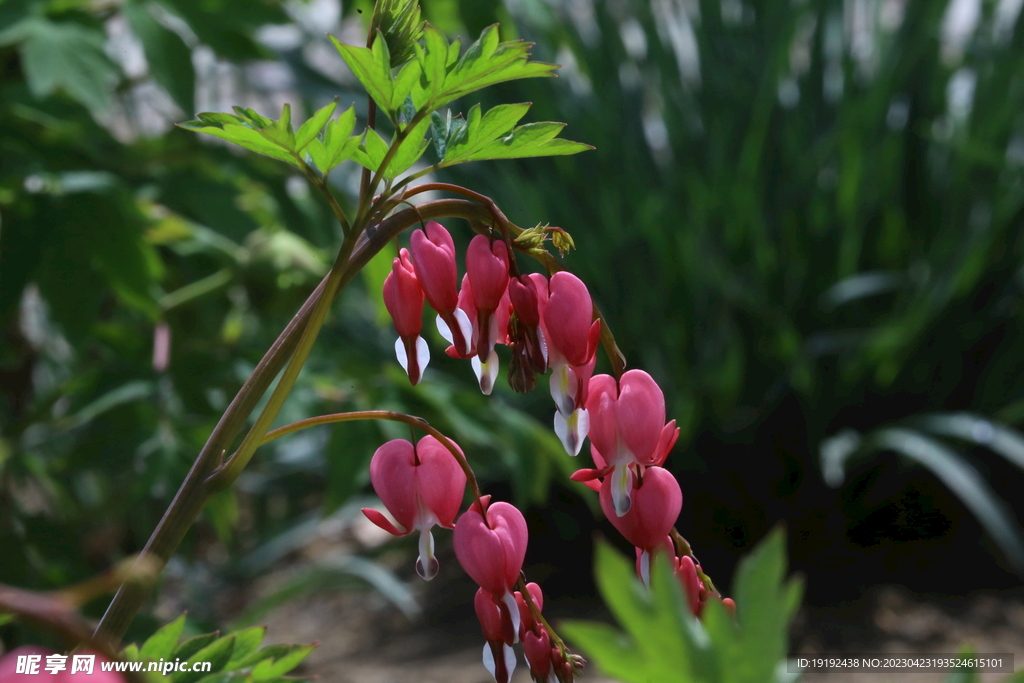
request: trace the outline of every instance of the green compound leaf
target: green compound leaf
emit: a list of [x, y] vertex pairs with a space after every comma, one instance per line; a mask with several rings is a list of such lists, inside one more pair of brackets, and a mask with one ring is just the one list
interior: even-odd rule
[[260, 645], [265, 635], [266, 630], [266, 626], [259, 626], [250, 628], [234, 633], [235, 638], [235, 642], [231, 657], [225, 668], [229, 670], [240, 668], [240, 664], [258, 651]]
[[[521, 40], [499, 43], [497, 24], [484, 29], [477, 41], [470, 45], [460, 59], [446, 73], [443, 87], [429, 102], [431, 110], [473, 92], [498, 83], [525, 78], [554, 76], [552, 72], [559, 65], [529, 61], [529, 50], [532, 44]], [[450, 45], [448, 53], [450, 59], [452, 50]], [[428, 69], [424, 67], [424, 74], [428, 73]], [[430, 71], [436, 71], [436, 65]], [[458, 43], [453, 43], [456, 50]]]
[[[205, 112], [197, 115], [197, 120], [179, 124], [182, 128], [215, 136], [255, 152], [283, 161], [299, 168], [303, 165], [300, 154], [315, 143], [321, 143], [311, 150], [311, 156], [322, 171], [330, 169], [346, 157], [345, 140], [354, 125], [354, 113], [350, 110], [332, 124], [327, 124], [338, 104], [334, 101], [316, 112], [312, 117], [300, 126], [298, 133], [294, 132], [291, 123], [291, 109], [289, 104], [284, 105], [280, 119], [276, 121], [266, 118], [251, 109], [235, 107], [235, 114]], [[319, 141], [318, 136], [326, 126], [329, 145]]]
[[735, 582], [737, 615], [734, 619], [717, 600], [709, 600], [700, 622], [691, 615], [683, 591], [666, 558], [658, 556], [652, 568], [652, 589], [645, 588], [635, 576], [633, 565], [608, 546], [598, 547], [596, 573], [601, 594], [623, 630], [602, 624], [578, 621], [564, 622], [560, 628], [594, 659], [603, 672], [626, 683], [675, 680], [705, 683], [762, 683], [776, 679], [777, 672], [784, 670], [789, 622], [800, 600], [801, 584], [795, 580], [784, 582], [786, 568], [784, 535], [777, 529], [741, 563]]
[[431, 123], [430, 118], [425, 118], [413, 128], [408, 131], [398, 150], [389, 164], [384, 177], [393, 178], [409, 169], [414, 163], [422, 157], [430, 142], [426, 135]]

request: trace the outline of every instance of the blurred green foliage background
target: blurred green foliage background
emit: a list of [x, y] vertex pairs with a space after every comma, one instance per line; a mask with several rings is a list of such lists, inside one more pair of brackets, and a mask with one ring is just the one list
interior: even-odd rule
[[[486, 103], [533, 101], [532, 120], [565, 121], [567, 137], [597, 146], [595, 151], [569, 158], [477, 164], [443, 177], [488, 194], [523, 228], [545, 221], [570, 231], [578, 247], [567, 262], [590, 286], [631, 366], [646, 369], [660, 382], [683, 433], [671, 462], [687, 496], [680, 525], [713, 576], [728, 577], [736, 557], [780, 519], [788, 519], [794, 567], [809, 571], [809, 598], [823, 602], [885, 581], [941, 592], [1010, 585], [1024, 568], [1020, 526], [1024, 442], [1012, 428], [1024, 419], [1021, 227], [1024, 220], [1024, 28], [1019, 3], [1006, 0], [506, 0], [424, 0], [426, 18], [448, 33], [471, 37], [498, 20], [504, 37], [535, 40], [534, 58], [565, 64], [560, 78], [497, 86]], [[307, 114], [336, 95], [365, 115], [366, 100], [325, 37], [363, 42], [359, 3], [234, 0], [0, 0], [0, 582], [43, 590], [80, 580], [141, 548], [228, 401], [332, 261], [341, 236], [326, 207], [289, 168], [171, 127], [198, 111], [225, 111], [237, 103], [274, 116], [285, 101]], [[523, 398], [502, 385], [488, 401], [480, 396], [468, 366], [436, 352], [425, 382], [412, 389], [392, 357], [393, 333], [379, 294], [392, 254], [384, 253], [337, 303], [280, 423], [328, 412], [386, 407], [421, 415], [458, 440], [490, 489], [534, 508], [532, 563], [544, 566], [561, 589], [586, 591], [593, 498], [564, 482], [580, 464], [566, 457], [550, 429], [552, 407], [543, 387]], [[299, 434], [263, 449], [237, 487], [212, 502], [170, 571], [188, 577], [193, 618], [213, 618], [209, 595], [287, 555], [324, 513], [351, 514], [369, 489], [365, 467], [377, 444], [406, 434], [396, 426], [359, 423]], [[405, 599], [387, 576], [350, 562], [345, 571]], [[334, 172], [337, 189], [351, 197], [359, 175]], [[18, 626], [0, 630], [15, 642]]]

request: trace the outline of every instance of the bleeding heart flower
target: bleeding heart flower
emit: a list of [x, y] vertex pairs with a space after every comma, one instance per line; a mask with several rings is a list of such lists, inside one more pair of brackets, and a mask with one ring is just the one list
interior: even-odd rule
[[468, 318], [458, 309], [457, 274], [454, 243], [449, 232], [439, 223], [430, 220], [423, 230], [414, 230], [409, 239], [413, 265], [420, 283], [431, 306], [438, 314], [437, 325], [440, 332], [463, 353], [469, 354], [471, 333]]
[[645, 470], [639, 483], [634, 480], [631, 467], [622, 468], [629, 476], [629, 482], [632, 489], [632, 505], [626, 513], [620, 516], [616, 514], [613, 506], [612, 491], [615, 484], [612, 477], [606, 477], [602, 484], [600, 495], [601, 506], [609, 520], [630, 543], [648, 553], [662, 544], [677, 520], [683, 503], [683, 497], [678, 483], [672, 474], [660, 467], [650, 467]]
[[384, 302], [392, 318], [399, 337], [395, 347], [398, 360], [408, 375], [412, 384], [416, 385], [429, 361], [429, 348], [420, 335], [422, 324], [422, 312], [424, 300], [424, 294], [416, 275], [407, 250], [402, 248], [399, 256], [393, 260], [392, 272], [386, 278], [383, 287]]
[[688, 555], [676, 560], [676, 574], [686, 594], [691, 612], [696, 616], [701, 615], [705, 594], [705, 586], [698, 576], [695, 563]]
[[670, 536], [666, 536], [661, 545], [646, 552], [640, 547], [635, 548], [636, 554], [636, 569], [638, 577], [647, 585], [650, 586], [650, 565], [652, 555], [658, 552], [665, 552], [674, 565], [677, 562], [675, 554], [675, 546]]
[[547, 683], [553, 672], [551, 666], [553, 653], [558, 653], [557, 648], [552, 648], [549, 634], [545, 628], [540, 627], [536, 633], [532, 631], [527, 633], [523, 641], [523, 649], [525, 657], [530, 668], [531, 676], [534, 680], [543, 683]]
[[474, 606], [486, 641], [483, 651], [483, 663], [497, 683], [508, 683], [516, 665], [516, 656], [511, 646], [515, 641], [512, 631], [512, 621], [505, 603], [481, 587], [477, 592], [474, 601]]
[[665, 406], [663, 393], [651, 376], [640, 370], [631, 370], [624, 373], [618, 382], [610, 375], [597, 375], [590, 379], [586, 404], [589, 415], [592, 452], [599, 453], [604, 462], [613, 485], [611, 493], [616, 516], [621, 517], [630, 509], [630, 497], [631, 465], [656, 466], [663, 463], [678, 437], [679, 431], [674, 420], [665, 425]]
[[[476, 345], [477, 358], [487, 359], [493, 346], [489, 333], [491, 316], [507, 295], [509, 262], [507, 248], [503, 242], [492, 242], [484, 235], [477, 235], [471, 240], [466, 257], [467, 274], [472, 290], [472, 298], [477, 314], [477, 324], [481, 332], [478, 337]], [[507, 324], [500, 327], [503, 335], [507, 326]]]
[[[469, 322], [471, 352], [462, 355], [454, 344], [445, 351], [449, 356], [457, 358], [469, 358], [481, 390], [486, 395], [491, 395], [499, 370], [498, 356], [494, 348], [495, 344], [505, 344], [508, 340], [507, 333], [511, 307], [507, 289], [489, 319], [486, 335], [480, 326], [480, 320], [474, 300], [473, 289], [468, 274], [463, 279], [458, 300], [459, 310], [463, 312]], [[486, 344], [489, 349], [486, 359], [481, 359], [475, 351], [480, 343]], [[451, 342], [451, 337], [445, 337]]]
[[[520, 640], [522, 640], [526, 632], [533, 631], [536, 627], [540, 626], [539, 622], [536, 622], [527, 602], [520, 591], [515, 591], [514, 595], [518, 608], [520, 616]], [[538, 584], [531, 582], [526, 586], [534, 605], [538, 611], [543, 610], [543, 596], [541, 588]]]
[[543, 318], [549, 354], [549, 362], [552, 366], [559, 364], [575, 366], [584, 365], [589, 362], [592, 349], [589, 343], [589, 336], [593, 318], [593, 303], [585, 284], [576, 276], [568, 272], [560, 271], [551, 276], [549, 283], [549, 295], [543, 310]]
[[528, 539], [526, 522], [521, 512], [510, 503], [483, 501], [486, 508], [486, 521], [478, 503], [474, 503], [471, 508], [460, 516], [456, 524], [454, 536], [454, 547], [457, 558], [464, 569], [479, 586], [496, 595], [508, 594], [512, 607], [518, 612], [511, 594], [520, 573], [525, 556]]
[[547, 352], [547, 362], [551, 369], [550, 390], [558, 411], [555, 417], [555, 430], [568, 454], [577, 455], [588, 432], [590, 423], [584, 406], [587, 396], [587, 386], [596, 362], [596, 351], [601, 331], [601, 322], [593, 319], [593, 303], [585, 285], [574, 275], [564, 271], [553, 274], [548, 284], [548, 295], [541, 308], [541, 329]]
[[467, 479], [456, 458], [434, 437], [429, 435], [422, 438], [416, 446], [404, 439], [391, 440], [378, 448], [370, 462], [370, 478], [374, 489], [387, 509], [405, 530], [399, 530], [379, 511], [366, 507], [361, 511], [374, 524], [396, 536], [406, 535], [415, 530], [420, 530], [419, 553], [416, 568], [420, 576], [428, 580], [437, 574], [437, 566], [431, 529], [435, 524], [451, 529], [462, 501]]

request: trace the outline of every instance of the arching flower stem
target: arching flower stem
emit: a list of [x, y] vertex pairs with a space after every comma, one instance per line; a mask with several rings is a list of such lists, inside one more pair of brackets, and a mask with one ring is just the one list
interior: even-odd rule
[[321, 425], [360, 420], [386, 420], [403, 423], [433, 436], [453, 455], [466, 475], [469, 486], [476, 502], [481, 503], [482, 495], [473, 471], [463, 455], [448, 438], [422, 418], [392, 411], [375, 410], [322, 415], [298, 421], [267, 432], [260, 445], [263, 445], [281, 437], [303, 429]]

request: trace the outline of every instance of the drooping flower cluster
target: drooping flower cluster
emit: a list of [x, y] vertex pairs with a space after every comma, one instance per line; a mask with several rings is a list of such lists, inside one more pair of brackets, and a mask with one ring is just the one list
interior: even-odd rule
[[508, 249], [504, 243], [478, 234], [470, 243], [466, 256], [466, 272], [459, 287], [454, 243], [446, 228], [433, 220], [411, 234], [409, 250], [401, 249], [384, 284], [384, 300], [399, 335], [395, 348], [399, 361], [414, 385], [419, 381], [429, 361], [429, 350], [421, 335], [424, 298], [437, 313], [437, 329], [448, 342], [447, 355], [470, 360], [482, 393], [491, 394], [500, 368], [495, 346], [508, 345], [512, 350], [510, 381], [515, 389], [527, 391], [535, 384], [534, 376], [551, 370], [551, 393], [556, 405], [555, 430], [570, 456], [578, 454], [590, 426], [586, 406], [588, 384], [594, 369], [602, 324], [593, 318], [593, 303], [585, 285], [573, 274], [558, 271], [550, 279], [540, 274], [511, 276]]
[[[524, 655], [530, 668], [530, 675], [536, 683], [571, 683], [574, 679], [574, 672], [585, 662], [577, 656], [568, 655], [552, 643], [550, 635], [544, 624], [534, 616], [521, 592], [517, 591], [515, 597], [520, 613], [520, 639], [523, 643]], [[530, 600], [539, 612], [543, 609], [543, 595], [539, 585], [531, 582], [526, 587]]]
[[[577, 470], [571, 477], [598, 492], [602, 510], [619, 532], [636, 547], [636, 574], [649, 586], [652, 556], [665, 552], [695, 616], [700, 616], [709, 599], [721, 600], [730, 611], [736, 609], [732, 600], [721, 598], [674, 528], [684, 500], [676, 478], [662, 467], [679, 435], [675, 420], [666, 422], [665, 396], [650, 374], [633, 369], [618, 376], [593, 375], [602, 328], [585, 284], [569, 272], [518, 275], [506, 244], [478, 234], [468, 245], [465, 274], [458, 289], [454, 244], [447, 230], [432, 221], [412, 234], [409, 251], [402, 249], [385, 284], [385, 300], [399, 335], [395, 351], [414, 385], [430, 358], [420, 334], [424, 298], [437, 313], [437, 327], [449, 343], [448, 356], [470, 359], [482, 392], [491, 393], [499, 370], [495, 345], [507, 344], [512, 353], [508, 382], [518, 391], [529, 391], [536, 383], [535, 376], [551, 370], [550, 392], [556, 406], [554, 428], [568, 454], [576, 456], [589, 435], [594, 468]], [[536, 613], [516, 587], [526, 552], [527, 530], [523, 516], [514, 506], [482, 496], [454, 524], [454, 548], [460, 564], [479, 586], [474, 603], [485, 639], [483, 662], [498, 683], [508, 683], [517, 662], [512, 645], [521, 640], [532, 678], [538, 683], [570, 683], [583, 660], [567, 653], [539, 617], [544, 598], [537, 584], [526, 585]], [[430, 530], [435, 523], [451, 529], [467, 479], [441, 444], [427, 436], [416, 446], [401, 440], [382, 445], [371, 464], [371, 478], [386, 507], [406, 530], [400, 532], [377, 511], [366, 511], [371, 520], [395, 535], [421, 530], [419, 573], [427, 579], [437, 570]]]

